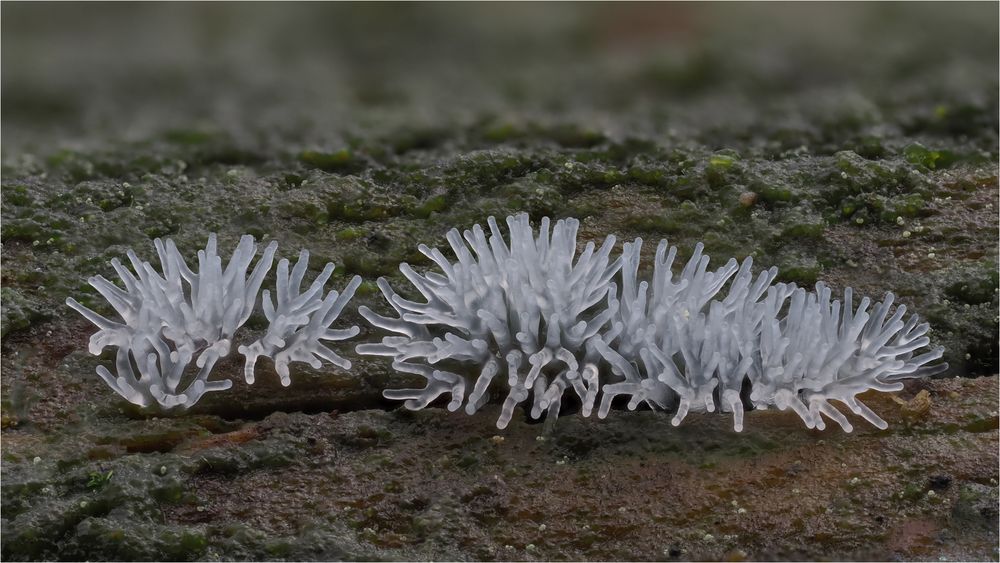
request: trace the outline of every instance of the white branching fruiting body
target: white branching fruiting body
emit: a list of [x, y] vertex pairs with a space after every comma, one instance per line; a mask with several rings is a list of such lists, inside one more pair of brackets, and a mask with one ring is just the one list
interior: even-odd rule
[[[657, 248], [651, 281], [638, 280], [640, 240], [625, 244], [621, 258], [611, 261], [614, 238], [609, 236], [598, 251], [590, 242], [575, 262], [578, 220], [558, 220], [550, 235], [548, 218], [542, 220], [537, 238], [524, 214], [508, 218], [509, 246], [492, 217], [489, 221], [490, 237], [478, 225], [461, 235], [454, 229], [447, 236], [458, 262], [452, 262], [436, 249], [419, 248], [442, 272], [417, 273], [405, 263], [399, 268], [426, 301], [409, 301], [396, 294], [383, 278], [378, 284], [398, 318], [384, 317], [362, 307], [360, 313], [375, 326], [393, 333], [378, 344], [358, 345], [357, 352], [392, 357], [395, 369], [427, 378], [425, 389], [385, 390], [386, 398], [404, 400], [406, 408], [421, 409], [443, 394], [451, 393], [450, 411], [464, 404], [470, 415], [484, 404], [496, 375], [506, 373], [507, 391], [497, 426], [504, 429], [517, 405], [532, 397], [530, 415], [557, 417], [565, 390], [572, 387], [582, 404], [582, 415], [589, 416], [600, 394], [598, 417], [606, 417], [616, 396], [627, 395], [630, 410], [641, 404], [674, 411], [673, 425], [679, 424], [689, 411], [732, 412], [735, 431], [743, 429], [744, 407], [793, 409], [810, 428], [824, 428], [824, 415], [849, 432], [852, 424], [829, 403], [836, 400], [881, 429], [886, 423], [855, 397], [868, 390], [889, 391], [901, 389], [900, 379], [926, 376], [946, 370], [947, 364], [928, 365], [942, 356], [942, 348], [914, 355], [929, 343], [927, 324], [912, 316], [904, 322], [905, 306], [891, 314], [892, 294], [870, 311], [867, 297], [855, 311], [850, 288], [841, 304], [822, 283], [812, 293], [789, 284], [774, 284], [776, 267], [753, 275], [751, 258], [710, 271], [701, 243], [676, 278], [672, 266], [678, 250], [662, 240]], [[621, 296], [617, 292], [616, 275], [621, 282]]]
[[303, 249], [295, 266], [289, 274], [289, 262], [286, 258], [279, 261], [276, 282], [276, 304], [272, 301], [268, 290], [263, 291], [262, 303], [265, 316], [270, 323], [264, 336], [248, 346], [241, 346], [238, 351], [246, 357], [244, 376], [248, 384], [254, 383], [254, 370], [257, 358], [261, 356], [274, 358], [276, 370], [284, 387], [290, 385], [289, 363], [296, 361], [309, 363], [311, 367], [319, 369], [323, 359], [343, 369], [350, 369], [351, 363], [322, 344], [321, 340], [338, 341], [347, 339], [357, 335], [360, 329], [356, 326], [340, 330], [330, 330], [330, 326], [339, 316], [361, 283], [361, 276], [354, 276], [342, 294], [332, 290], [321, 300], [324, 285], [334, 271], [334, 265], [330, 262], [304, 293], [300, 293], [301, 285], [308, 266], [309, 252]]
[[[278, 243], [269, 243], [248, 277], [247, 272], [258, 251], [252, 236], [243, 236], [225, 268], [217, 251], [216, 236], [211, 234], [205, 249], [198, 252], [198, 270], [192, 272], [172, 240], [154, 240], [162, 271], [139, 259], [131, 249], [127, 254], [135, 274], [115, 259], [111, 263], [125, 286], [124, 290], [99, 275], [88, 281], [111, 304], [123, 322], [109, 320], [69, 297], [67, 304], [100, 328], [90, 339], [90, 352], [98, 356], [106, 346], [116, 347], [116, 376], [101, 365], [97, 374], [122, 397], [138, 406], [190, 407], [207, 392], [229, 389], [233, 382], [207, 380], [215, 364], [230, 353], [236, 331], [246, 323], [255, 308], [258, 292], [272, 264]], [[279, 313], [267, 316], [272, 322], [264, 339], [239, 350], [248, 356], [248, 382], [252, 382], [253, 358], [262, 355], [274, 357], [281, 380], [287, 386], [288, 361], [306, 361], [315, 366], [319, 358], [328, 359], [345, 368], [343, 360], [318, 343], [319, 339], [334, 340], [356, 335], [357, 327], [344, 331], [326, 330], [351, 297], [361, 279], [354, 279], [342, 296], [334, 292], [322, 299], [322, 287], [334, 269], [331, 263], [303, 296], [297, 293], [307, 266], [308, 254], [304, 253], [289, 280], [286, 259], [279, 264]], [[198, 369], [193, 378], [186, 374], [191, 360]]]
[[[930, 376], [945, 371], [948, 364], [929, 364], [942, 357], [944, 349], [940, 346], [915, 356], [916, 351], [929, 345], [928, 325], [912, 315], [904, 322], [906, 307], [900, 304], [890, 316], [894, 296], [890, 293], [869, 311], [870, 300], [866, 297], [854, 309], [852, 288], [845, 289], [843, 302], [831, 299], [831, 291], [820, 282], [813, 293], [797, 288], [775, 286], [766, 298], [772, 300], [762, 326], [760, 352], [750, 376], [754, 386], [749, 398], [758, 409], [773, 405], [781, 409], [792, 408], [810, 428], [824, 429], [823, 415], [838, 423], [848, 433], [853, 426], [829, 401], [836, 400], [881, 430], [888, 424], [857, 399], [857, 395], [869, 390], [896, 391], [902, 389], [901, 379]], [[791, 298], [784, 318], [770, 312], [780, 310], [782, 301]]]
[[[734, 258], [716, 271], [708, 271], [709, 259], [700, 243], [676, 280], [672, 268], [678, 250], [661, 241], [656, 251], [652, 283], [638, 280], [639, 253], [643, 240], [624, 244], [624, 265], [621, 273], [623, 289], [616, 324], [606, 338], [610, 344], [601, 346], [601, 353], [611, 366], [614, 374], [624, 378], [623, 382], [604, 386], [599, 416], [606, 416], [616, 395], [630, 395], [629, 409], [633, 409], [642, 402], [661, 408], [677, 407], [673, 424], [678, 425], [690, 410], [715, 411], [717, 389], [721, 400], [722, 410], [734, 413], [736, 430], [742, 429], [743, 408], [740, 396], [743, 381], [750, 367], [758, 321], [753, 307], [777, 274], [775, 267], [761, 273], [754, 279], [751, 271], [752, 259], [748, 257], [740, 266]], [[721, 300], [716, 297], [730, 280], [727, 295]]]
[[[853, 430], [849, 420], [828, 402], [835, 399], [880, 429], [887, 424], [855, 397], [868, 390], [895, 391], [903, 388], [900, 379], [931, 375], [948, 369], [946, 364], [926, 365], [942, 356], [942, 347], [914, 357], [915, 351], [928, 345], [928, 325], [913, 315], [904, 323], [905, 306], [901, 306], [886, 320], [894, 299], [891, 293], [868, 314], [869, 299], [865, 298], [855, 311], [850, 287], [845, 290], [844, 302], [830, 299], [830, 290], [820, 282], [813, 293], [786, 283], [771, 285], [778, 271], [774, 267], [753, 277], [749, 257], [738, 268], [735, 259], [714, 272], [707, 272], [708, 259], [699, 243], [677, 281], [673, 281], [671, 266], [677, 251], [661, 241], [655, 259], [651, 298], [645, 281], [636, 284], [639, 242], [625, 246], [625, 266], [622, 271], [623, 293], [611, 344], [600, 348], [603, 356], [626, 381], [604, 385], [600, 416], [605, 416], [615, 395], [630, 395], [629, 409], [644, 401], [654, 407], [677, 408], [672, 424], [678, 425], [690, 410], [733, 412], [735, 430], [743, 430], [742, 388], [749, 382], [751, 402], [755, 408], [793, 409], [810, 428], [825, 428], [823, 415], [835, 421], [846, 431]], [[729, 282], [725, 297], [719, 295]]]
[[[423, 376], [429, 381], [424, 389], [386, 390], [386, 398], [406, 400], [405, 407], [419, 410], [444, 393], [452, 394], [448, 408], [453, 411], [465, 404], [467, 414], [472, 414], [489, 399], [487, 392], [495, 376], [505, 374], [508, 390], [497, 425], [504, 429], [513, 416], [514, 407], [533, 396], [531, 412], [536, 418], [544, 410], [557, 417], [564, 391], [572, 387], [589, 411], [598, 395], [598, 355], [592, 343], [615, 313], [614, 307], [601, 304], [615, 294], [612, 278], [620, 267], [620, 259], [611, 263], [610, 254], [615, 241], [610, 235], [599, 249], [589, 242], [580, 256], [576, 258], [576, 235], [580, 223], [574, 219], [558, 220], [550, 232], [550, 220], [543, 218], [537, 238], [525, 214], [507, 218], [510, 242], [505, 241], [494, 218], [489, 218], [489, 237], [478, 224], [462, 236], [454, 228], [446, 237], [459, 261], [452, 263], [438, 250], [421, 245], [418, 249], [442, 270], [419, 275], [405, 262], [399, 269], [427, 302], [408, 301], [397, 295], [383, 278], [377, 283], [399, 318], [383, 317], [362, 306], [360, 313], [375, 326], [400, 335], [385, 337], [380, 344], [359, 344], [358, 353], [391, 356], [396, 370]], [[441, 368], [462, 362], [479, 364], [479, 375], [470, 387], [464, 375]]]

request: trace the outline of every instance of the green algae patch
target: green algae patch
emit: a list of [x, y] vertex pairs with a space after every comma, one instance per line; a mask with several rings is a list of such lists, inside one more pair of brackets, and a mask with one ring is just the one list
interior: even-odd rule
[[708, 163], [710, 168], [721, 171], [726, 171], [732, 168], [739, 159], [739, 156], [733, 152], [722, 152], [711, 155], [709, 158]]
[[0, 303], [2, 303], [0, 318], [0, 336], [6, 336], [11, 333], [27, 329], [34, 324], [49, 318], [49, 316], [37, 301], [24, 295], [20, 290], [5, 287], [0, 290]]
[[825, 230], [825, 225], [821, 223], [796, 223], [784, 228], [781, 233], [781, 238], [808, 239], [817, 239], [821, 238]]
[[163, 138], [167, 141], [175, 144], [188, 146], [195, 145], [202, 145], [218, 139], [218, 134], [206, 130], [194, 129], [172, 129], [167, 131], [163, 134]]
[[363, 170], [367, 167], [366, 162], [358, 155], [350, 149], [345, 148], [334, 152], [324, 152], [312, 150], [303, 151], [298, 158], [304, 163], [310, 166], [324, 171], [345, 174], [355, 174]]
[[427, 199], [412, 211], [413, 215], [420, 218], [427, 218], [431, 216], [431, 214], [445, 210], [448, 206], [448, 199], [443, 195], [438, 195]]
[[30, 207], [34, 205], [35, 201], [31, 194], [28, 186], [22, 185], [14, 185], [4, 188], [2, 195], [3, 202], [17, 207]]
[[895, 221], [899, 218], [915, 218], [924, 215], [927, 208], [927, 203], [923, 197], [918, 194], [910, 194], [903, 196], [898, 196], [888, 200], [883, 204], [881, 217], [883, 221], [891, 222]]
[[354, 192], [346, 192], [332, 197], [326, 201], [324, 218], [328, 221], [340, 221], [352, 223], [358, 223], [370, 221], [380, 221], [395, 217], [403, 213], [403, 205], [400, 200], [383, 192], [365, 189]]
[[945, 164], [940, 162], [943, 156], [941, 152], [929, 149], [918, 143], [914, 143], [904, 147], [903, 154], [907, 161], [913, 164], [920, 165], [929, 169], [935, 169], [941, 164]]
[[768, 204], [774, 205], [775, 204], [792, 202], [795, 196], [792, 190], [786, 186], [761, 182], [756, 182], [750, 185], [753, 192], [757, 193], [760, 200]]
[[946, 295], [951, 299], [965, 304], [976, 305], [987, 303], [995, 299], [1000, 288], [1000, 273], [998, 273], [997, 264], [991, 261], [984, 261], [976, 267], [967, 269], [958, 274], [957, 279], [944, 289]]
[[932, 170], [952, 169], [963, 164], [984, 165], [994, 161], [994, 156], [978, 150], [970, 150], [966, 147], [954, 150], [944, 149], [930, 149], [918, 143], [914, 143], [904, 147], [903, 154], [908, 162]]
[[336, 232], [336, 237], [338, 240], [347, 241], [355, 240], [364, 236], [367, 232], [363, 229], [358, 227], [350, 227]]
[[681, 220], [670, 217], [654, 215], [630, 218], [625, 225], [629, 228], [641, 231], [665, 235], [671, 235], [683, 232], [685, 229], [685, 225]]
[[590, 128], [574, 123], [569, 123], [546, 127], [535, 127], [533, 133], [539, 137], [551, 139], [563, 147], [570, 148], [587, 148], [596, 146], [606, 140], [606, 138], [603, 133], [595, 129]]
[[794, 283], [802, 287], [811, 288], [820, 280], [822, 270], [819, 266], [799, 265], [792, 265], [779, 268], [778, 279], [782, 281]]

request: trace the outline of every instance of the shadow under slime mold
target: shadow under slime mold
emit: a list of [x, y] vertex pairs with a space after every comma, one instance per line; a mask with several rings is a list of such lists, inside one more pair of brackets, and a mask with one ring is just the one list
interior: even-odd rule
[[[940, 347], [916, 354], [929, 345], [928, 326], [900, 305], [894, 310], [892, 293], [873, 307], [867, 296], [854, 308], [852, 289], [846, 288], [843, 301], [831, 298], [831, 290], [819, 282], [812, 293], [793, 284], [775, 283], [776, 267], [753, 276], [751, 257], [710, 271], [700, 243], [678, 277], [671, 271], [678, 249], [659, 242], [651, 281], [637, 279], [641, 238], [624, 245], [621, 257], [611, 260], [615, 238], [609, 235], [598, 250], [591, 241], [577, 258], [578, 219], [541, 220], [537, 237], [525, 213], [507, 218], [509, 244], [494, 218], [488, 218], [489, 237], [479, 224], [461, 234], [454, 228], [446, 236], [458, 261], [452, 263], [440, 250], [418, 247], [441, 271], [418, 274], [405, 262], [399, 269], [426, 301], [410, 301], [395, 293], [385, 278], [377, 283], [398, 317], [384, 317], [363, 306], [359, 311], [374, 326], [392, 333], [377, 344], [357, 345], [358, 353], [391, 357], [394, 369], [423, 376], [428, 384], [422, 389], [385, 390], [386, 398], [404, 400], [405, 408], [420, 409], [450, 392], [449, 411], [462, 407], [471, 415], [489, 400], [489, 390], [498, 375], [506, 375], [507, 392], [496, 427], [507, 427], [516, 406], [531, 398], [530, 417], [557, 417], [566, 391], [572, 389], [589, 417], [601, 395], [597, 416], [605, 418], [616, 395], [628, 395], [630, 410], [644, 403], [652, 408], [676, 410], [672, 423], [678, 425], [690, 410], [732, 412], [736, 431], [742, 430], [744, 406], [741, 390], [749, 385], [749, 404], [756, 408], [793, 409], [809, 428], [825, 429], [824, 415], [850, 433], [853, 425], [829, 401], [838, 401], [875, 426], [884, 429], [888, 424], [856, 398], [866, 390], [893, 391], [902, 389], [902, 380], [944, 372], [948, 364], [931, 364], [944, 353]], [[470, 364], [480, 374], [468, 376]]]

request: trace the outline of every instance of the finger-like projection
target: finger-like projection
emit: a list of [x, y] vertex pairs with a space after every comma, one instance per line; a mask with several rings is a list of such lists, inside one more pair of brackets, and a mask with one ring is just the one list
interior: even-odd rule
[[357, 352], [390, 357], [396, 370], [425, 377], [424, 389], [385, 390], [386, 398], [402, 400], [408, 409], [422, 409], [442, 395], [450, 396], [447, 408], [474, 414], [498, 389], [502, 404], [497, 427], [505, 428], [522, 402], [531, 417], [557, 417], [565, 396], [580, 402], [582, 415], [608, 416], [617, 396], [626, 396], [629, 410], [642, 405], [672, 411], [675, 426], [692, 411], [732, 412], [736, 432], [743, 429], [745, 410], [773, 408], [795, 411], [809, 428], [825, 428], [824, 416], [851, 432], [851, 422], [830, 403], [837, 402], [881, 429], [886, 423], [856, 398], [866, 390], [889, 391], [901, 389], [901, 379], [931, 375], [946, 370], [948, 364], [931, 364], [942, 356], [942, 348], [919, 352], [929, 344], [928, 327], [900, 306], [893, 310], [893, 295], [871, 309], [867, 297], [854, 309], [852, 290], [846, 289], [843, 302], [831, 299], [831, 291], [820, 282], [813, 293], [792, 284], [775, 283], [776, 267], [754, 273], [751, 257], [712, 269], [700, 243], [677, 275], [673, 266], [679, 250], [662, 240], [656, 249], [650, 279], [639, 279], [641, 238], [624, 245], [620, 258], [611, 257], [615, 238], [609, 235], [599, 248], [588, 242], [577, 255], [578, 220], [541, 221], [536, 235], [525, 214], [507, 218], [507, 238], [493, 218], [488, 218], [488, 232], [477, 225], [461, 234], [453, 229], [447, 235], [455, 261], [436, 249], [418, 247], [439, 270], [419, 273], [404, 262], [399, 269], [421, 297], [418, 302], [398, 295], [383, 278], [377, 283], [396, 316], [387, 318], [363, 307], [359, 311], [373, 325], [391, 333], [379, 343], [358, 345]]
[[671, 268], [678, 250], [661, 241], [655, 256], [652, 283], [637, 280], [639, 242], [625, 245], [625, 265], [621, 271], [623, 289], [615, 325], [598, 349], [622, 381], [603, 385], [599, 416], [606, 416], [616, 395], [630, 395], [629, 409], [643, 403], [676, 411], [672, 423], [677, 426], [690, 411], [732, 412], [735, 431], [742, 431], [744, 415], [744, 389], [749, 389], [748, 406], [757, 409], [775, 408], [795, 411], [809, 428], [825, 428], [824, 416], [838, 423], [848, 433], [853, 425], [829, 401], [834, 400], [881, 429], [887, 424], [855, 397], [868, 390], [893, 391], [902, 389], [901, 379], [932, 375], [947, 370], [947, 364], [929, 365], [943, 355], [943, 347], [915, 354], [929, 344], [928, 325], [912, 315], [904, 322], [905, 306], [899, 306], [890, 317], [894, 296], [890, 294], [870, 312], [868, 297], [854, 310], [852, 289], [846, 288], [843, 302], [831, 299], [830, 289], [820, 282], [813, 293], [791, 284], [772, 284], [778, 269], [772, 268], [753, 275], [751, 257], [739, 264], [734, 260], [711, 272], [700, 243], [676, 280]]
[[531, 398], [531, 414], [537, 418], [545, 411], [557, 417], [564, 392], [572, 388], [589, 413], [597, 396], [599, 354], [593, 344], [616, 311], [607, 304], [614, 293], [613, 279], [622, 261], [610, 258], [615, 239], [609, 235], [599, 249], [591, 242], [577, 255], [578, 220], [542, 221], [536, 236], [525, 214], [507, 218], [509, 243], [492, 217], [488, 221], [489, 235], [478, 224], [462, 234], [453, 229], [446, 236], [458, 261], [452, 262], [441, 251], [421, 245], [418, 249], [438, 266], [440, 272], [417, 273], [405, 262], [399, 269], [426, 301], [410, 301], [396, 294], [384, 278], [377, 283], [398, 317], [382, 317], [364, 306], [358, 310], [373, 325], [393, 333], [378, 344], [359, 344], [358, 353], [389, 356], [397, 370], [422, 376], [428, 381], [424, 389], [386, 390], [386, 398], [404, 400], [406, 408], [421, 409], [442, 394], [452, 395], [447, 408], [454, 411], [464, 404], [467, 413], [472, 414], [490, 398], [488, 392], [495, 379], [506, 384], [506, 393], [497, 427], [507, 427], [516, 406]]
[[[255, 310], [258, 292], [273, 262], [278, 243], [270, 243], [247, 275], [258, 250], [252, 236], [243, 236], [225, 267], [218, 253], [216, 236], [212, 233], [204, 250], [198, 251], [197, 269], [192, 271], [171, 239], [153, 241], [161, 263], [160, 269], [141, 259], [130, 249], [127, 254], [132, 270], [116, 259], [111, 261], [125, 288], [121, 288], [100, 275], [88, 280], [120, 316], [120, 321], [109, 320], [69, 297], [67, 304], [100, 328], [90, 339], [90, 352], [98, 356], [107, 346], [116, 347], [116, 375], [101, 365], [97, 374], [119, 395], [138, 406], [190, 407], [207, 392], [229, 389], [231, 380], [209, 381], [214, 365], [231, 352], [237, 333]], [[264, 338], [238, 349], [247, 357], [246, 380], [253, 383], [253, 369], [257, 356], [271, 356], [284, 385], [289, 383], [288, 363], [300, 360], [316, 367], [325, 359], [347, 370], [351, 365], [321, 344], [318, 340], [339, 340], [357, 334], [357, 326], [341, 331], [329, 329], [361, 281], [354, 278], [342, 295], [332, 290], [324, 299], [321, 290], [335, 268], [330, 263], [305, 293], [298, 293], [308, 265], [308, 253], [304, 252], [290, 275], [287, 260], [280, 261], [276, 307], [265, 290], [265, 313], [270, 323]]]

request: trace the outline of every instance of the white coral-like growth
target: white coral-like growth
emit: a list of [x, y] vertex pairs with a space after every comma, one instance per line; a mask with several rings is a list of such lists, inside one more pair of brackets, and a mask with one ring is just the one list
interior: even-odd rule
[[[673, 277], [672, 266], [678, 250], [661, 240], [656, 252], [652, 284], [637, 279], [641, 238], [624, 246], [625, 265], [622, 271], [622, 293], [618, 318], [613, 331], [606, 336], [609, 344], [600, 345], [600, 352], [612, 367], [613, 372], [625, 380], [604, 386], [599, 416], [605, 418], [616, 395], [630, 395], [629, 409], [633, 409], [642, 402], [658, 408], [677, 407], [673, 423], [677, 426], [691, 409], [715, 411], [715, 390], [720, 389], [724, 410], [734, 412], [737, 430], [741, 429], [743, 409], [740, 395], [743, 379], [749, 370], [759, 321], [753, 307], [777, 274], [776, 268], [761, 272], [755, 279], [751, 272], [752, 258], [746, 258], [740, 266], [734, 258], [716, 271], [708, 271], [709, 259], [700, 243], [677, 279]], [[726, 296], [720, 300], [717, 296], [731, 279]]]
[[[386, 390], [386, 398], [404, 400], [406, 408], [421, 409], [442, 394], [451, 393], [448, 409], [454, 411], [464, 403], [470, 415], [489, 399], [487, 392], [495, 376], [505, 373], [508, 389], [497, 425], [504, 429], [513, 416], [514, 407], [533, 396], [531, 413], [537, 418], [544, 409], [557, 416], [564, 390], [572, 388], [586, 405], [592, 406], [598, 392], [598, 355], [591, 344], [616, 311], [601, 303], [615, 292], [611, 281], [622, 261], [609, 259], [615, 239], [610, 235], [598, 250], [592, 242], [576, 257], [576, 238], [579, 222], [574, 219], [558, 220], [550, 231], [550, 220], [543, 218], [537, 238], [525, 214], [507, 218], [509, 245], [493, 217], [489, 218], [489, 237], [478, 224], [461, 235], [454, 228], [446, 236], [458, 260], [452, 263], [439, 250], [420, 245], [419, 250], [439, 267], [442, 273], [417, 274], [407, 263], [399, 267], [426, 302], [410, 301], [396, 294], [383, 278], [377, 283], [399, 318], [383, 317], [362, 306], [360, 313], [375, 326], [400, 335], [384, 337], [381, 344], [358, 345], [358, 353], [391, 356], [395, 369], [425, 377], [428, 383], [424, 389]], [[476, 363], [481, 371], [470, 386], [461, 364]], [[445, 368], [452, 364], [460, 373]]]
[[[590, 242], [575, 263], [577, 220], [559, 220], [549, 236], [549, 219], [543, 219], [536, 238], [524, 214], [508, 218], [511, 241], [508, 247], [492, 217], [489, 239], [478, 225], [462, 237], [453, 229], [447, 236], [458, 261], [452, 263], [439, 250], [419, 247], [442, 271], [418, 274], [404, 263], [400, 270], [426, 301], [417, 303], [398, 296], [384, 279], [378, 285], [399, 317], [387, 318], [361, 307], [361, 314], [375, 326], [393, 332], [378, 344], [359, 345], [358, 353], [390, 356], [397, 370], [424, 376], [429, 384], [424, 389], [386, 390], [386, 398], [406, 400], [405, 407], [420, 410], [442, 394], [451, 393], [450, 411], [464, 404], [470, 415], [485, 403], [494, 377], [506, 370], [508, 390], [497, 425], [502, 429], [510, 422], [514, 407], [532, 396], [531, 417], [557, 416], [565, 389], [572, 387], [582, 403], [582, 415], [589, 416], [600, 393], [599, 416], [606, 417], [616, 396], [627, 395], [630, 410], [641, 404], [674, 411], [673, 425], [679, 424], [689, 411], [732, 412], [735, 431], [743, 430], [744, 407], [793, 409], [810, 428], [824, 428], [823, 415], [851, 431], [850, 422], [829, 403], [836, 400], [881, 429], [886, 423], [856, 398], [866, 390], [891, 391], [901, 389], [900, 379], [926, 376], [946, 370], [947, 364], [928, 365], [942, 356], [941, 348], [913, 355], [928, 344], [928, 326], [912, 316], [904, 322], [905, 306], [892, 311], [892, 294], [868, 313], [868, 298], [855, 310], [849, 288], [842, 306], [822, 283], [812, 293], [789, 284], [774, 284], [776, 267], [753, 275], [751, 258], [710, 271], [700, 243], [677, 278], [671, 270], [678, 251], [662, 240], [657, 248], [651, 281], [638, 280], [640, 240], [625, 244], [622, 258], [611, 261], [612, 236], [596, 251]], [[620, 273], [621, 297], [613, 280]], [[468, 364], [477, 365], [469, 379]], [[473, 377], [472, 392], [464, 398]]]
[[[759, 409], [775, 404], [779, 409], [792, 408], [809, 427], [824, 429], [823, 415], [838, 423], [844, 431], [850, 432], [853, 426], [829, 401], [836, 400], [881, 430], [888, 424], [856, 398], [867, 390], [896, 391], [902, 389], [902, 379], [933, 375], [947, 370], [947, 364], [928, 365], [944, 355], [942, 346], [914, 356], [916, 351], [927, 346], [929, 325], [912, 315], [905, 321], [906, 306], [900, 305], [890, 317], [894, 296], [890, 293], [869, 311], [870, 300], [866, 297], [854, 309], [852, 288], [845, 289], [843, 302], [831, 299], [831, 291], [820, 282], [813, 293], [796, 288], [775, 287], [767, 299], [772, 300], [764, 317], [760, 350], [750, 377], [754, 386], [749, 398]], [[788, 296], [791, 301], [784, 319], [772, 314]]]
[[322, 344], [321, 340], [338, 341], [350, 338], [358, 334], [359, 328], [355, 326], [341, 330], [330, 330], [330, 326], [340, 315], [362, 281], [360, 276], [354, 276], [342, 294], [332, 290], [321, 300], [324, 285], [334, 271], [334, 265], [330, 262], [304, 293], [300, 293], [301, 285], [308, 266], [309, 252], [303, 249], [294, 268], [289, 274], [289, 260], [281, 259], [278, 265], [276, 289], [277, 304], [272, 303], [269, 290], [264, 290], [262, 299], [264, 313], [270, 324], [264, 336], [248, 346], [241, 346], [238, 351], [246, 357], [244, 376], [248, 384], [254, 383], [254, 369], [258, 356], [273, 357], [276, 370], [284, 387], [290, 385], [289, 362], [307, 362], [314, 369], [320, 368], [323, 359], [344, 369], [350, 369], [351, 363]]
[[168, 409], [177, 406], [188, 406], [198, 401], [204, 393], [229, 389], [233, 383], [229, 380], [208, 381], [208, 377], [216, 361], [215, 356], [209, 357], [193, 379], [181, 388], [181, 381], [192, 357], [188, 351], [171, 350], [167, 341], [152, 333], [145, 333], [136, 337], [130, 345], [116, 348], [116, 376], [103, 366], [98, 366], [97, 373], [113, 390], [130, 402], [143, 407], [150, 406], [153, 401]]
[[[277, 242], [268, 245], [248, 277], [248, 270], [258, 251], [252, 236], [243, 236], [225, 267], [217, 253], [216, 235], [210, 235], [205, 249], [199, 251], [197, 272], [190, 269], [172, 240], [154, 240], [162, 271], [139, 259], [132, 250], [127, 251], [134, 273], [115, 259], [111, 262], [125, 286], [124, 290], [100, 275], [88, 280], [119, 314], [123, 322], [109, 320], [69, 297], [67, 304], [100, 328], [90, 339], [90, 353], [98, 355], [108, 346], [116, 347], [116, 376], [101, 365], [97, 374], [123, 398], [140, 406], [191, 407], [205, 392], [229, 389], [230, 380], [212, 382], [207, 379], [216, 363], [230, 353], [237, 330], [246, 323], [255, 308], [260, 287], [273, 262]], [[346, 367], [337, 355], [315, 342], [319, 339], [339, 339], [342, 333], [326, 330], [353, 294], [359, 280], [354, 280], [340, 300], [335, 291], [325, 300], [321, 299], [322, 286], [334, 269], [331, 263], [306, 294], [296, 295], [307, 264], [306, 254], [293, 271], [291, 289], [287, 272], [287, 261], [283, 260], [284, 279], [279, 275], [279, 307], [292, 307], [275, 316], [265, 338], [268, 345], [252, 346], [254, 356], [273, 356], [283, 381], [287, 380], [289, 361], [306, 361], [315, 366], [314, 354], [322, 358], [336, 357], [338, 366]], [[192, 359], [199, 371], [191, 378], [184, 375]], [[296, 296], [292, 304], [286, 299], [294, 289]], [[251, 374], [246, 377], [252, 383], [252, 363], [249, 358]], [[344, 333], [356, 334], [356, 327]]]
[[[752, 277], [750, 257], [738, 268], [734, 259], [715, 272], [707, 272], [708, 259], [699, 243], [677, 281], [673, 281], [671, 266], [677, 251], [661, 241], [654, 265], [652, 296], [647, 298], [647, 282], [636, 283], [638, 242], [625, 248], [626, 266], [622, 271], [623, 289], [616, 339], [600, 351], [625, 381], [604, 386], [600, 415], [605, 416], [615, 395], [630, 395], [629, 409], [644, 401], [658, 407], [677, 408], [672, 424], [678, 425], [690, 410], [721, 410], [733, 413], [735, 430], [743, 430], [743, 388], [749, 384], [751, 403], [760, 410], [773, 406], [796, 411], [809, 428], [825, 428], [822, 414], [837, 422], [846, 432], [853, 429], [849, 421], [828, 402], [834, 399], [881, 429], [887, 424], [855, 397], [868, 390], [895, 391], [903, 388], [900, 379], [925, 376], [947, 370], [947, 364], [926, 365], [942, 356], [942, 347], [914, 357], [915, 351], [928, 345], [928, 325], [913, 315], [904, 323], [905, 306], [900, 306], [887, 321], [893, 300], [891, 293], [869, 315], [866, 297], [855, 311], [850, 287], [845, 292], [844, 303], [830, 299], [830, 290], [820, 282], [813, 293], [787, 284], [771, 285], [778, 271], [773, 268]], [[731, 277], [725, 298], [717, 296]]]
[[274, 241], [268, 246], [248, 279], [247, 270], [257, 250], [253, 237], [243, 236], [225, 270], [218, 254], [215, 234], [209, 236], [206, 249], [198, 251], [199, 273], [194, 273], [188, 266], [172, 241], [156, 239], [154, 243], [162, 265], [162, 275], [148, 262], [140, 261], [131, 249], [127, 253], [138, 279], [115, 258], [111, 262], [126, 287], [125, 292], [101, 276], [91, 277], [90, 282], [109, 302], [124, 320], [124, 324], [110, 321], [84, 307], [70, 297], [66, 303], [102, 329], [91, 338], [90, 353], [99, 354], [103, 347], [127, 345], [138, 331], [161, 332], [180, 350], [194, 355], [199, 350], [197, 363], [200, 367], [212, 359], [216, 360], [228, 354], [234, 332], [246, 322], [252, 312], [260, 286], [271, 264], [277, 245]]

